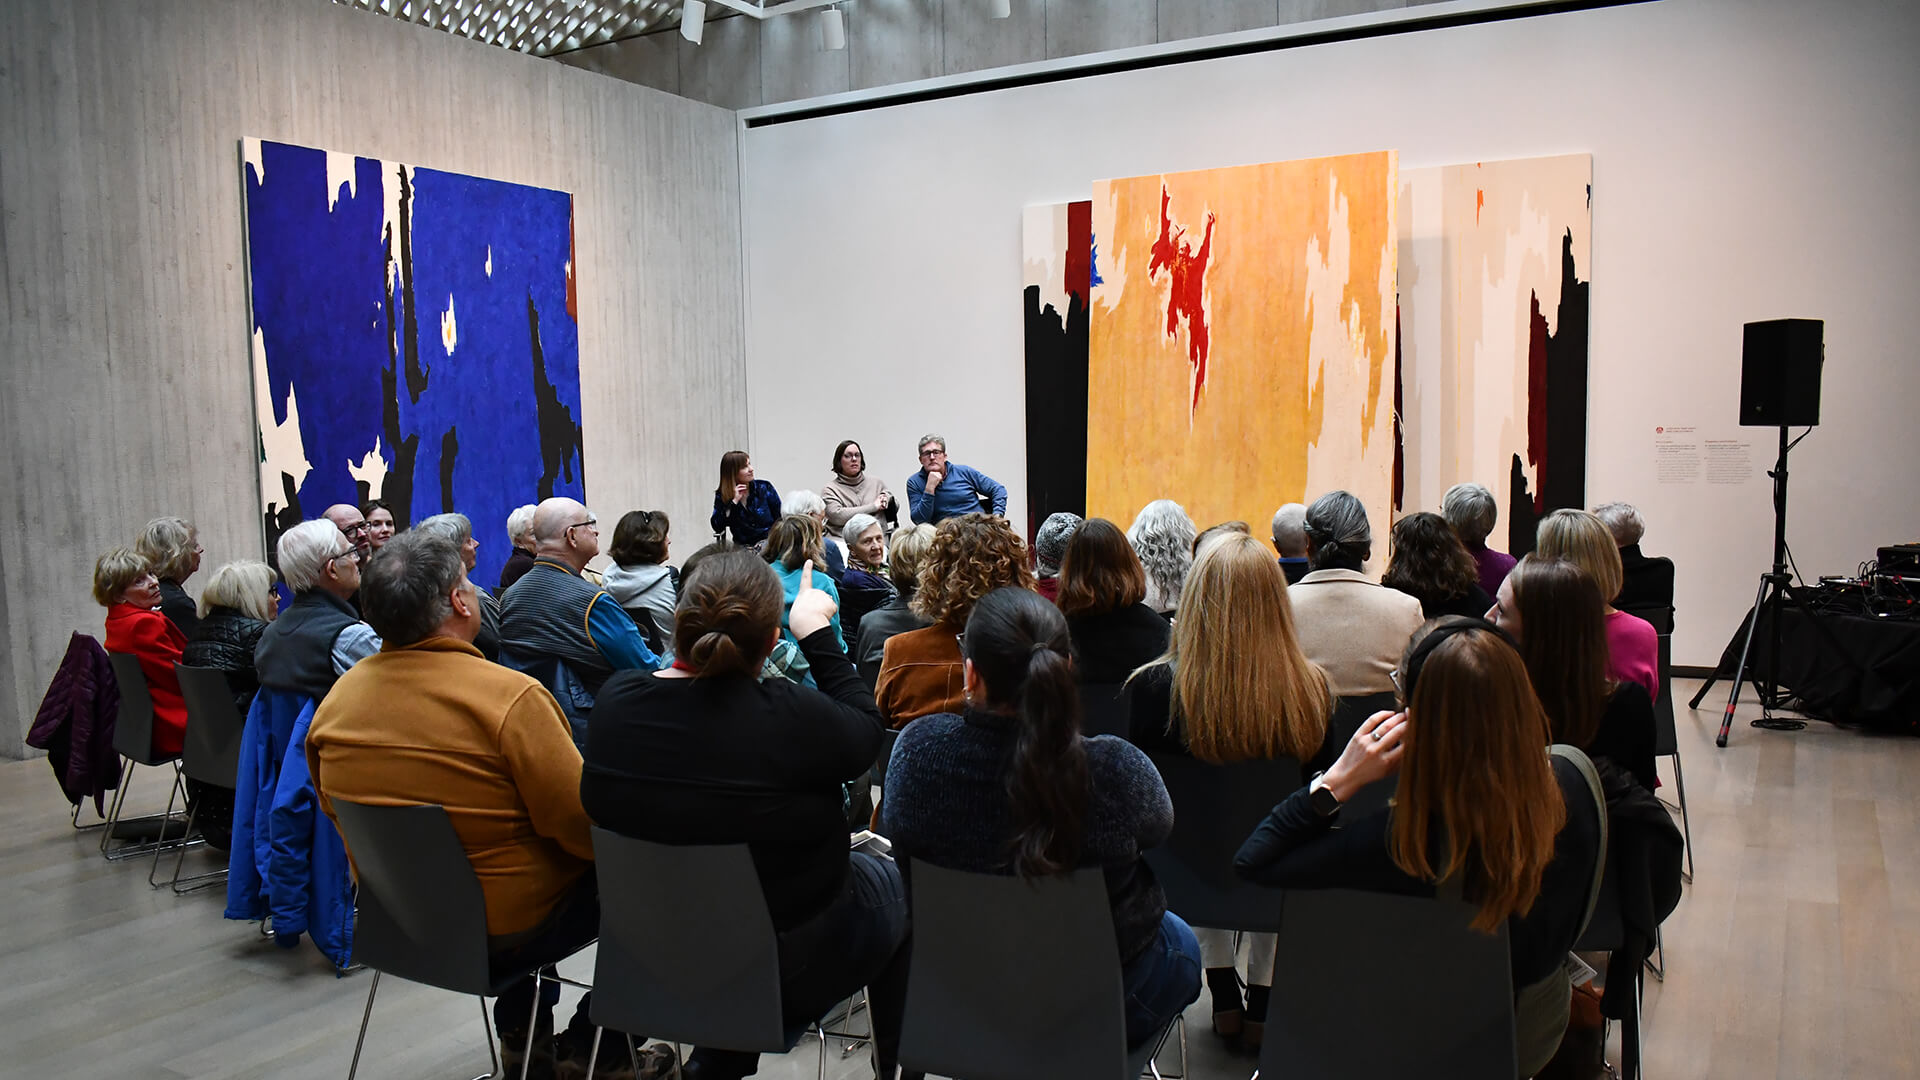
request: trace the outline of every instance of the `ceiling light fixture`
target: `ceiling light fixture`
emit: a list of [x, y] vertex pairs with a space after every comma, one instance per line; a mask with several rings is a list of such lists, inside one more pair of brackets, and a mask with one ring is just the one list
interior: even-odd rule
[[1011, 12], [1011, 0], [989, 0], [989, 14], [991, 18], [998, 19], [1010, 18]]
[[703, 36], [706, 7], [704, 0], [685, 0], [682, 11], [681, 24], [681, 36], [695, 45], [700, 44]]
[[827, 51], [837, 51], [846, 49], [847, 40], [844, 14], [836, 7], [830, 7], [822, 10], [820, 24], [823, 49]]

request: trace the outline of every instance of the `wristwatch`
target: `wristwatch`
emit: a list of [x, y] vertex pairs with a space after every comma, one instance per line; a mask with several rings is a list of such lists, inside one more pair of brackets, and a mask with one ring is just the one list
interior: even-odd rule
[[1341, 801], [1331, 789], [1326, 786], [1324, 781], [1325, 773], [1321, 771], [1312, 777], [1309, 787], [1309, 801], [1313, 810], [1322, 817], [1330, 817], [1340, 809]]

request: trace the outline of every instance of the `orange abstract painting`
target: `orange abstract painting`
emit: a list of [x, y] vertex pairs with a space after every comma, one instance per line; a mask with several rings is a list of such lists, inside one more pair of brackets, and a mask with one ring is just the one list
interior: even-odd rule
[[1127, 524], [1146, 502], [1166, 496], [1181, 501], [1199, 526], [1235, 519], [1247, 521], [1259, 536], [1276, 507], [1343, 487], [1364, 499], [1382, 538], [1389, 519], [1393, 457], [1392, 403], [1395, 332], [1397, 156], [1391, 151], [1096, 182], [1092, 198], [1095, 263], [1089, 369], [1087, 513]]

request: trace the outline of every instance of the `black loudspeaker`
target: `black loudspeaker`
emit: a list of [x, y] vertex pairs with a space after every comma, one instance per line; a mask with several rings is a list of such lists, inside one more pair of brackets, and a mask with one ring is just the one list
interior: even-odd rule
[[1739, 424], [1745, 426], [1816, 426], [1819, 422], [1821, 378], [1824, 353], [1822, 320], [1782, 319], [1744, 324], [1743, 361]]

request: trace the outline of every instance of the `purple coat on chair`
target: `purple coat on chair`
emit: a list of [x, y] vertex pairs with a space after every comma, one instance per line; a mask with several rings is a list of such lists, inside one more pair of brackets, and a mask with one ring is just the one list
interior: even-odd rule
[[94, 797], [97, 812], [104, 816], [105, 793], [117, 787], [120, 775], [118, 755], [111, 744], [121, 696], [107, 653], [93, 636], [75, 632], [25, 739], [29, 746], [48, 751], [51, 765], [69, 803], [78, 806], [88, 795]]

